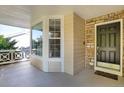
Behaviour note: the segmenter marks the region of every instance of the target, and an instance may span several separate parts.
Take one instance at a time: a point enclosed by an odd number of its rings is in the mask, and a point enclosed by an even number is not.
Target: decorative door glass
[[[102,25],[97,26],[97,62],[111,63],[114,64],[120,64],[120,22],[115,22],[117,23],[114,23]]]

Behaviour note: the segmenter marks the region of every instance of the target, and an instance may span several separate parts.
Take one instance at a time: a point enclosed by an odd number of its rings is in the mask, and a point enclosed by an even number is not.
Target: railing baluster
[[[13,51],[10,52],[11,57],[11,61],[12,63],[14,59],[13,58]]]
[[[27,53],[23,52],[19,50],[0,50],[0,64],[4,64],[17,62],[18,61],[23,61],[21,60],[25,58],[26,60],[26,57],[28,61],[27,55],[28,57]],[[25,54],[24,55],[24,53],[25,53]]]

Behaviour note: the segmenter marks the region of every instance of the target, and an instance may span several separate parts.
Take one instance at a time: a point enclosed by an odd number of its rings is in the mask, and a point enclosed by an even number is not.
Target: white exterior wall
[[[64,34],[63,30],[64,26],[63,23],[64,21],[63,16],[62,16],[56,15],[58,16],[46,16],[36,19],[38,20],[32,21],[32,26],[33,26],[38,23],[41,22],[43,22],[43,56],[41,57],[39,56],[34,55],[36,56],[31,55],[33,56],[31,56],[32,61],[31,63],[35,66],[41,69],[46,72],[64,72],[64,64],[63,66],[64,62]],[[61,52],[61,57],[59,58],[49,58],[48,54],[49,56],[49,19],[57,19],[57,18],[61,19],[61,40],[60,38],[61,42],[60,47],[61,47],[60,54]],[[38,58],[40,57],[41,60],[40,61],[36,58]],[[37,65],[41,65],[42,63],[42,66],[39,66]]]
[[[65,72],[69,74],[73,75],[79,72],[83,69],[84,59],[84,48],[83,44],[84,38],[84,26],[83,26],[85,21],[80,17],[76,15],[72,12],[62,16],[46,16],[36,19],[33,18],[32,25],[33,25],[42,21],[43,19],[44,23],[43,40],[43,53],[42,62],[41,62],[43,65],[43,71],[48,72]],[[49,50],[48,45],[49,47],[48,40],[49,36],[48,35],[49,28],[48,26],[49,18],[61,18],[62,23],[61,26],[61,56],[62,54],[61,58],[49,58],[48,56]],[[77,42],[79,43],[76,43]]]

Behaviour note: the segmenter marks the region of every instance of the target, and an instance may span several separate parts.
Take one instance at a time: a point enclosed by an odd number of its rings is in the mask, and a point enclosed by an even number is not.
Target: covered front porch
[[[119,80],[115,80],[111,79],[98,75],[94,74],[94,73],[92,69],[85,69],[81,72],[78,74],[74,76],[64,73],[59,72],[47,73],[44,72],[39,70],[33,66],[31,65],[29,61],[24,61],[26,62],[23,62],[7,65],[0,66],[0,87],[102,87],[100,86],[105,87],[110,86],[108,87],[117,86],[124,86],[124,79],[120,78]]]
[[[28,86],[35,87],[81,87],[86,86],[91,87],[98,86],[96,87],[102,86],[106,87],[107,86],[124,86],[123,69],[123,53],[119,53],[117,52],[122,51],[123,45],[123,40],[122,35],[119,43],[121,47],[115,52],[110,51],[107,55],[108,61],[106,61],[106,54],[101,52],[100,57],[96,51],[97,48],[96,43],[96,39],[95,41],[97,35],[95,34],[96,24],[101,23],[109,22],[115,20],[121,19],[120,24],[117,28],[122,31],[123,33],[123,25],[124,15],[123,6],[64,6],[54,6],[51,8],[51,6],[0,6],[0,19],[0,23],[30,29],[30,44],[28,48],[28,53],[22,51],[14,50],[4,50],[0,49],[0,87],[30,87]],[[108,78],[95,74],[95,71],[99,71],[107,73],[116,75],[118,78],[118,80],[115,80]],[[107,42],[112,41],[112,44],[106,44],[109,46],[115,47],[113,42],[114,38],[113,40],[114,35],[106,35],[110,36]],[[90,13],[85,10],[89,7],[89,10],[93,9],[95,13]],[[101,63],[102,64],[98,63],[97,54]],[[118,53],[119,58],[118,56],[115,60],[116,52]],[[96,13],[98,8],[101,14]],[[98,39],[104,41],[105,37],[102,38]],[[49,10],[46,11],[48,12],[44,12],[44,8]],[[84,12],[79,11],[81,7]],[[113,27],[115,28],[117,27],[113,25],[109,27]],[[110,12],[106,11],[110,8]],[[28,40],[24,39],[25,43]],[[101,10],[104,8],[106,10]],[[52,13],[50,9],[52,9]],[[99,69],[95,67],[101,68]],[[62,12],[55,12],[60,11]],[[15,20],[15,22],[12,21]],[[115,32],[117,31],[112,31]]]

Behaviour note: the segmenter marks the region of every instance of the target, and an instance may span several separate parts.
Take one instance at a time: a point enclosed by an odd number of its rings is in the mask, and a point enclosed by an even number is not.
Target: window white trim
[[[52,61],[52,62],[56,61],[54,62],[61,62],[61,72],[64,72],[64,16],[60,15],[56,15],[54,16],[48,16],[47,19],[47,27],[48,25],[47,29],[49,32],[49,19],[60,19],[61,21],[61,30],[60,34],[61,32],[60,38],[56,37],[57,38],[50,38],[48,35],[48,53],[47,51],[48,55],[47,53],[48,57],[48,62]],[[60,58],[58,57],[54,58],[53,56],[53,58],[49,58],[49,39],[60,39],[60,48],[61,46],[60,51]]]

